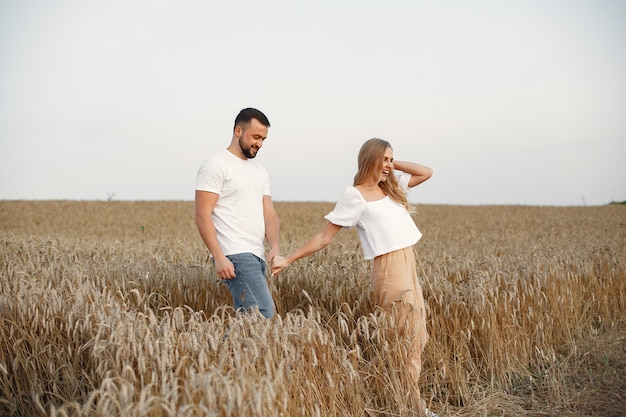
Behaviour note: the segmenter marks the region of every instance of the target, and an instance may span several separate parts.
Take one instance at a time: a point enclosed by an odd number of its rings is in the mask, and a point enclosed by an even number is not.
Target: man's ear
[[[234,128],[234,132],[233,130],[235,136],[238,137],[242,135],[243,130],[242,126],[238,125],[237,124]]]

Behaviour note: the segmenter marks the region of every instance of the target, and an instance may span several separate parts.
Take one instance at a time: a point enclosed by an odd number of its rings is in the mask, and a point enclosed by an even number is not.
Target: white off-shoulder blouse
[[[358,189],[352,186],[348,186],[344,190],[334,209],[324,218],[333,224],[347,228],[356,227],[361,243],[365,259],[372,259],[380,255],[414,245],[422,236],[406,208],[387,196],[377,201],[366,201]],[[399,171],[398,179],[401,187],[407,192],[410,175]]]

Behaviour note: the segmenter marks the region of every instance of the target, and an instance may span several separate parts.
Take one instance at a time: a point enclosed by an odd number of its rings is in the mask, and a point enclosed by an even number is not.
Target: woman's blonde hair
[[[366,141],[362,146],[358,155],[358,170],[354,178],[354,186],[362,184],[381,171],[385,152],[388,148],[392,148],[389,142],[382,139],[373,138]],[[400,187],[396,176],[391,173],[384,182],[380,181],[378,185],[382,188],[386,195],[398,203],[403,205],[406,209],[410,211],[410,207],[405,193]]]

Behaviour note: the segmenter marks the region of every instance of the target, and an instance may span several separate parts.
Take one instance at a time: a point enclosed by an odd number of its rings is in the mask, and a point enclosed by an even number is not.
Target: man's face
[[[263,146],[263,142],[266,138],[268,133],[268,127],[264,125],[255,119],[252,119],[250,123],[246,125],[236,127],[236,132],[238,135],[238,142],[242,152],[247,158],[251,159],[255,157],[258,151]]]

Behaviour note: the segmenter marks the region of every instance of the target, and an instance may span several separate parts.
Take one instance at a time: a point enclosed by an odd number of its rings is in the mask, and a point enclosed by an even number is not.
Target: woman
[[[433,171],[429,168],[415,163],[394,161],[391,145],[385,140],[373,138],[362,144],[358,157],[358,171],[354,179],[354,186],[345,188],[343,193],[332,212],[325,217],[328,221],[322,231],[293,253],[285,257],[276,256],[272,265],[272,275],[276,275],[296,260],[310,255],[326,247],[341,228],[356,227],[366,260],[374,259],[370,282],[378,304],[390,313],[394,305],[398,307],[398,329],[407,329],[411,334],[404,335],[411,339],[413,348],[410,359],[412,376],[417,383],[421,368],[421,353],[427,340],[424,299],[417,277],[413,245],[421,238],[421,234],[412,219],[406,195],[407,191],[430,178]],[[400,171],[396,177],[394,170]]]

